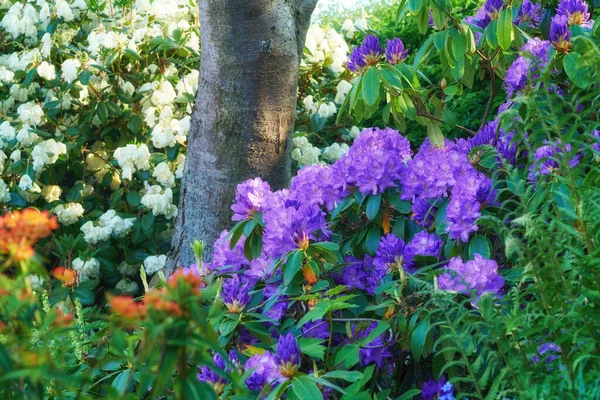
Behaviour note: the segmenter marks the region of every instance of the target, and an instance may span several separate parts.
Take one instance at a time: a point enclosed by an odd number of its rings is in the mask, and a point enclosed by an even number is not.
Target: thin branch
[[[433,115],[428,112],[422,112],[424,113],[420,113],[417,115],[424,117],[434,120],[441,123],[445,123],[443,120]],[[478,133],[476,132],[463,126],[457,124],[455,127],[460,130],[465,132],[472,136],[476,135]]]

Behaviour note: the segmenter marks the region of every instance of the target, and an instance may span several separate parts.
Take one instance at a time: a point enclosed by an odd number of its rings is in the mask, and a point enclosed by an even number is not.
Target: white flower
[[[3,83],[12,83],[14,79],[14,73],[3,66],[0,66],[0,84]]]
[[[45,57],[49,57],[51,54],[51,50],[53,45],[51,33],[46,32],[43,36],[41,40],[42,44],[42,49],[41,47],[40,53]]]
[[[84,240],[90,244],[94,244],[98,242],[106,240],[110,238],[111,232],[110,228],[107,227],[95,226],[91,220],[82,225],[80,229],[84,236]]]
[[[14,139],[16,135],[16,131],[14,127],[12,127],[10,123],[8,121],[4,121],[0,126],[0,138],[1,138],[8,142]],[[3,145],[0,141],[0,147],[3,147]]]
[[[135,93],[135,88],[132,83],[127,81],[121,87],[121,88],[126,94],[133,95],[134,91]]]
[[[128,280],[127,278],[123,278],[116,284],[115,289],[119,290],[122,294],[127,295],[131,295],[135,294],[138,290],[138,285],[136,282]]]
[[[32,274],[27,277],[31,286],[33,290],[38,290],[42,289],[45,281],[42,277],[36,274]]]
[[[52,80],[56,78],[56,74],[54,66],[45,61],[44,60],[37,68],[37,72],[39,76],[47,80]]]
[[[23,146],[27,147],[38,141],[39,137],[38,135],[30,130],[30,126],[26,124],[23,124],[21,129],[18,133],[16,137],[16,138]]]
[[[307,96],[303,99],[303,103],[304,107],[310,115],[311,115],[317,112],[318,108],[318,107],[314,102],[313,97],[314,96],[311,95]]]
[[[76,59],[68,59],[63,62],[61,66],[62,74],[62,78],[64,81],[69,83],[75,81],[78,77],[78,69],[81,65],[80,61]]]
[[[48,139],[48,140],[41,142],[35,146],[31,154],[33,159],[33,169],[39,172],[43,170],[45,165],[54,164],[58,159],[60,155],[65,154],[67,151],[65,143],[57,142],[53,139]]]
[[[171,170],[167,162],[162,162],[156,166],[153,173],[153,177],[156,178],[159,183],[164,187],[171,187],[175,186],[175,177]]]
[[[131,144],[116,149],[113,156],[122,169],[122,179],[132,180],[133,173],[137,170],[147,170],[151,167],[149,162],[150,156],[149,150],[146,144],[142,144],[138,146]]]
[[[94,279],[99,277],[100,269],[100,264],[98,260],[94,258],[91,258],[85,261],[78,257],[72,263],[72,268],[76,271],[79,282],[84,282],[89,280]]]
[[[355,139],[360,133],[360,129],[358,127],[354,126],[353,125],[349,132],[349,136],[353,139]]]
[[[4,162],[6,161],[7,157],[4,151],[0,150],[0,173],[1,175],[4,170]]]
[[[166,264],[166,255],[160,255],[158,256],[148,256],[143,262],[145,270],[147,275],[152,275],[162,269]]]
[[[37,125],[41,124],[44,114],[43,110],[40,105],[34,103],[32,102],[22,104],[18,107],[17,112],[21,121],[26,124]]]
[[[369,28],[367,22],[364,18],[360,18],[354,21],[354,23],[355,28],[356,28],[363,31],[367,31]]]
[[[59,222],[65,225],[71,225],[77,222],[82,215],[83,217],[84,210],[81,204],[77,203],[69,203],[65,205],[58,205],[54,208],[54,212],[57,216]]]
[[[346,32],[346,34],[345,34],[347,38],[351,38],[355,35],[356,29],[354,24],[351,19],[346,19],[343,23],[341,29],[341,30]]]
[[[319,116],[326,119],[334,115],[337,111],[337,109],[335,103],[331,102],[327,103],[324,103],[319,106],[318,113]]]
[[[65,23],[66,22],[72,21],[74,17],[71,8],[68,3],[64,0],[59,0],[56,2],[57,16],[60,18],[64,19]]]
[[[298,162],[301,167],[318,163],[321,152],[319,148],[313,146],[308,142],[307,138],[303,136],[300,136],[292,139],[295,147],[292,153],[292,158]]]
[[[153,128],[151,136],[154,147],[158,148],[162,148],[174,146],[176,143],[174,132],[170,125],[165,127],[161,122]]]
[[[30,176],[26,174],[22,176],[19,183],[19,187],[22,191],[26,191],[32,189],[33,187],[33,182]]]
[[[335,162],[336,161],[349,151],[349,146],[344,143],[342,145],[335,143],[330,146],[324,149],[323,150],[322,154],[324,158],[331,162]]]
[[[0,179],[0,202],[5,202],[3,203],[9,202],[11,198],[10,193],[6,184],[4,180]]]
[[[57,185],[47,185],[42,188],[42,189],[41,193],[44,198],[46,202],[50,203],[59,200],[62,193],[62,189]]]
[[[128,276],[132,276],[136,275],[139,271],[140,270],[139,265],[132,265],[125,263],[127,262],[122,262],[117,268],[119,272],[123,275]]]
[[[347,96],[351,90],[353,86],[352,84],[345,80],[340,80],[336,88],[337,93],[334,101],[338,104],[342,104]]]
[[[164,215],[168,220],[177,214],[177,207],[172,204],[173,198],[172,190],[169,188],[163,190],[159,185],[149,186],[146,182],[146,192],[140,202],[146,207],[153,212],[153,215]]]
[[[173,88],[173,87],[169,81],[165,79],[160,85],[152,94],[151,98],[152,102],[155,106],[167,105],[172,104],[176,97],[176,93]]]
[[[130,218],[124,219],[116,215],[116,210],[109,210],[100,217],[98,221],[100,226],[108,228],[111,230],[111,234],[118,237],[123,235],[129,232],[135,222],[135,218]]]
[[[16,162],[20,160],[21,158],[21,151],[19,150],[15,150],[10,154],[9,158],[14,162]]]

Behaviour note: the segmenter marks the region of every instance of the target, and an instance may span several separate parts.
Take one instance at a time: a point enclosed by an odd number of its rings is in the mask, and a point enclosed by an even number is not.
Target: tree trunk
[[[181,186],[179,209],[168,259],[166,272],[170,274],[176,266],[187,266],[196,262],[190,244],[195,240],[204,240],[209,250],[222,231],[230,225],[231,207],[237,185],[248,178],[259,176],[268,181],[273,189],[282,188],[289,183],[291,171],[291,138],[295,119],[298,71],[310,18],[317,0],[199,0],[201,40],[201,56],[199,84],[188,143],[185,171]]]

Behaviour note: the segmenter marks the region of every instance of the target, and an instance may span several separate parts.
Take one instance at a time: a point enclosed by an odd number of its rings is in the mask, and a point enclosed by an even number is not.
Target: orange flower
[[[58,327],[68,327],[73,321],[73,317],[72,313],[65,314],[59,309],[56,310],[57,315],[56,319],[53,322],[53,326]]]
[[[173,288],[177,288],[180,281],[185,282],[191,286],[194,292],[196,292],[204,286],[204,282],[202,278],[197,271],[190,268],[179,268],[172,274],[168,281],[169,286]]]
[[[181,316],[183,313],[179,305],[172,301],[167,300],[166,297],[167,292],[163,289],[164,290],[153,290],[147,293],[144,299],[144,304],[151,307],[156,310],[164,312],[167,314],[175,316]]]
[[[77,272],[71,269],[67,269],[64,267],[56,267],[51,273],[54,278],[62,282],[64,287],[71,287],[75,285],[77,280]]]
[[[39,211],[35,209],[29,208],[21,211],[16,210],[10,213],[7,213],[0,217],[0,253],[8,254],[16,261],[25,261],[33,257],[34,253],[33,247],[40,239],[49,235],[54,230],[58,228],[56,217],[50,215],[48,211]]]
[[[311,285],[315,284],[318,280],[313,269],[309,264],[305,264],[302,268],[302,269],[303,274],[305,281]]]
[[[109,297],[109,303],[114,313],[126,319],[130,319],[131,320],[145,317],[147,311],[144,303],[140,302],[134,302],[131,296],[118,295]]]

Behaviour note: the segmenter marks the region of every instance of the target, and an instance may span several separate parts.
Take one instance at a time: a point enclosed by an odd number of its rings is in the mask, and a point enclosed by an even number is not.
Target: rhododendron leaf
[[[376,195],[370,195],[368,198],[366,206],[366,214],[369,220],[374,220],[377,215],[379,211],[382,197],[380,193]]]
[[[114,387],[121,395],[124,394],[127,388],[127,384],[130,383],[130,376],[131,370],[127,369],[118,374],[115,378],[112,383],[112,387]]]
[[[217,398],[216,394],[214,390],[208,383],[201,381],[197,378],[197,374],[193,374],[183,379],[178,380],[179,391],[181,398],[195,400],[216,400]]]
[[[97,106],[96,113],[97,111],[97,115],[101,122],[106,123],[106,122],[108,118],[108,110],[106,104],[102,103],[99,103]]]
[[[412,354],[416,362],[420,361],[427,336],[429,330],[430,320],[429,314],[420,321],[417,325],[412,334],[411,339],[411,348]]]
[[[292,382],[292,389],[299,399],[313,399],[317,400],[319,399],[323,399],[321,392],[315,383],[310,380],[307,375],[301,375],[299,376],[295,376]]]
[[[362,84],[362,92],[364,100],[366,105],[370,107],[375,106],[379,98],[380,82],[379,74],[377,69],[372,67],[367,70],[363,77]]]
[[[409,11],[413,14],[415,14],[420,10],[423,0],[408,0],[408,7]]]
[[[381,231],[379,227],[373,225],[368,231],[365,239],[365,243],[366,249],[369,254],[374,255],[378,248],[381,235]]]
[[[583,89],[587,88],[594,80],[592,75],[594,71],[584,62],[582,55],[574,52],[569,52],[563,59],[563,67],[568,77],[572,80],[574,84]]]
[[[128,123],[128,127],[130,131],[136,134],[138,134],[142,132],[143,123],[142,119],[139,115],[135,114],[133,114],[130,119]]]
[[[514,33],[513,29],[512,16],[512,9],[510,6],[503,10],[500,14],[497,21],[497,39],[499,44],[503,50],[509,50],[513,37]]]
[[[417,395],[421,393],[422,392],[418,389],[410,389],[405,392],[400,396],[395,400],[406,400],[411,399]]]
[[[491,259],[491,242],[484,236],[477,234],[469,241],[468,251],[470,260],[475,258],[475,254],[479,254],[487,259]]]
[[[487,43],[490,48],[494,49],[498,47],[497,26],[497,20],[492,20],[488,26],[485,30],[485,38]]]
[[[303,258],[303,253],[300,251],[295,251],[289,256],[287,261],[283,268],[283,282],[285,286],[289,285],[295,276],[300,270]]]
[[[132,207],[136,207],[140,204],[141,198],[139,192],[135,191],[131,191],[127,193],[126,197],[127,201]]]

